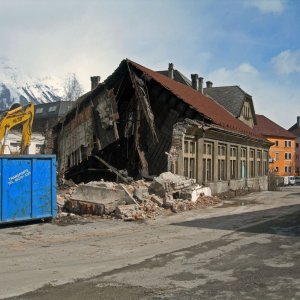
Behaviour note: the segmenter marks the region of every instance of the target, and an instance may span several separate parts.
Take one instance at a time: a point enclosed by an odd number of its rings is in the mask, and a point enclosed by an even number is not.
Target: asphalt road
[[[142,223],[130,223],[110,221],[96,221],[62,227],[50,224],[37,224],[25,226],[0,229],[0,298],[19,295],[11,299],[179,299],[300,299],[300,187],[289,187],[279,192],[264,192],[247,195],[226,203],[221,207],[187,212],[160,218]]]

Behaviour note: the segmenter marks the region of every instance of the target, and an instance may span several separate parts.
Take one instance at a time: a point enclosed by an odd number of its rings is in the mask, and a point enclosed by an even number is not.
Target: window
[[[41,144],[36,144],[35,150],[35,154],[41,154],[43,149],[43,145]]]
[[[212,153],[212,143],[204,143],[204,154],[206,154],[211,155]]]
[[[233,146],[231,146],[230,149],[230,179],[237,179],[237,147]]]
[[[188,143],[189,145],[188,141],[184,141],[184,153],[188,153]]]
[[[250,178],[256,177],[255,176],[255,168],[254,155],[255,151],[254,149],[250,149],[249,161],[250,163]]]
[[[299,143],[294,144],[296,145],[296,148],[299,148]]]
[[[293,169],[289,166],[285,166],[285,173],[290,174],[291,174],[292,170]]]
[[[247,149],[245,148],[241,148],[241,178],[246,178],[247,166]]]
[[[35,113],[38,114],[42,113],[43,112],[43,108],[36,108],[36,109]]]
[[[204,142],[204,146],[203,163],[203,182],[207,182],[212,181],[213,177],[213,144],[210,142]]]
[[[268,159],[269,155],[268,151],[264,151],[263,154],[263,175],[268,175]]]
[[[275,141],[275,146],[278,147],[279,146],[279,142],[277,141]]]
[[[296,160],[299,160],[299,155],[296,155]]]
[[[275,172],[278,173],[279,171],[279,167],[275,167]]]
[[[220,145],[222,144],[218,145],[218,180],[226,180],[226,145]]]
[[[285,147],[291,147],[291,141],[285,141]]]
[[[184,176],[190,178],[196,178],[196,140],[185,140],[184,143]]]
[[[285,153],[285,160],[291,160],[291,153]]]
[[[258,176],[262,176],[262,152],[263,151],[259,150],[257,152],[257,174]]]
[[[279,153],[277,151],[275,154],[275,161],[278,161],[279,159]]]
[[[20,150],[21,142],[11,142],[9,148],[9,149],[11,153],[11,154],[15,154],[19,152]]]
[[[57,107],[58,106],[50,106],[48,112],[52,112],[56,111]]]

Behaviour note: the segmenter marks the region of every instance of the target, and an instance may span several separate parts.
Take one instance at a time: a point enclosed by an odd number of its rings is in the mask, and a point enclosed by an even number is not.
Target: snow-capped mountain
[[[10,108],[13,103],[19,103],[22,105],[32,102],[36,104],[53,102],[62,100],[63,94],[63,85],[61,80],[53,77],[35,78],[25,73],[12,65],[12,63],[6,59],[0,57],[0,110],[5,110]]]

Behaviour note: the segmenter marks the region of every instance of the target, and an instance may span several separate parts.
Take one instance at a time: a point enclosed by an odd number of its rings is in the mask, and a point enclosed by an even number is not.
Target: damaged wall
[[[56,137],[58,161],[59,162],[58,167],[60,172],[63,172],[74,167],[79,165],[94,153],[96,153],[104,148],[108,145],[118,140],[118,132],[116,128],[116,122],[118,119],[117,107],[113,92],[105,89],[99,89],[93,97],[89,94],[83,98],[79,98],[76,106],[56,128]]]

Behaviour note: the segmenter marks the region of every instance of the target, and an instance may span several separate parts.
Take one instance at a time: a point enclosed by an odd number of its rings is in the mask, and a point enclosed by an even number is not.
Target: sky
[[[102,81],[115,70],[123,59],[128,58],[153,70],[166,70],[170,62],[180,71],[189,78],[191,73],[197,73],[207,81],[212,81],[214,86],[238,85],[246,92],[252,96],[256,113],[264,115],[283,127],[287,129],[293,125],[300,113],[300,1],[296,0],[109,0],[0,0],[0,58],[9,60],[33,76],[55,76],[63,79],[69,73],[75,73],[86,91],[90,89],[90,76],[100,75]]]

